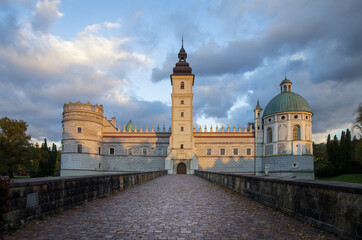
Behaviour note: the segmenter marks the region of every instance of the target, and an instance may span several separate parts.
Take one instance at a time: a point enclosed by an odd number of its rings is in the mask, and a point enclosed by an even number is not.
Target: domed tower
[[[79,102],[75,103],[70,102],[63,105],[62,136],[61,170],[61,176],[76,175],[83,175],[94,174],[102,169],[102,146],[103,124],[103,106],[93,105],[89,103],[83,104]]]
[[[314,179],[313,153],[312,146],[312,118],[313,114],[307,101],[301,96],[292,91],[292,82],[286,78],[280,83],[281,93],[274,97],[266,106],[263,115],[263,138],[264,146],[263,167],[265,172],[272,176],[278,176],[309,179]]]

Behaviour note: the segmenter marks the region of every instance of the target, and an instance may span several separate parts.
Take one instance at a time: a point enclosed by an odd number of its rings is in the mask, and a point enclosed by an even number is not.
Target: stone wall
[[[280,210],[308,223],[328,231],[333,232],[343,238],[358,239],[362,239],[362,184],[347,183],[318,181],[312,180],[300,180],[265,177],[245,175],[226,174],[201,171],[195,171],[195,175],[224,186],[235,191],[243,194],[263,204]]]
[[[140,184],[161,176],[167,174],[167,171],[158,171],[154,172],[131,173],[123,174],[115,174],[84,176],[61,177],[45,178],[21,179],[14,180],[10,187],[11,201],[11,209],[8,213],[1,215],[5,224],[1,227],[5,229],[14,224],[20,225],[29,220],[56,213],[77,205],[90,201],[115,192],[123,190],[134,185]]]

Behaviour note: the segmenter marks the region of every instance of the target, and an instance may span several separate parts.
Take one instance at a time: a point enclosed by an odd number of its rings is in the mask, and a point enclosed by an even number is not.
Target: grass
[[[337,181],[341,182],[345,182],[358,183],[362,184],[362,174],[342,174],[342,175],[334,177],[326,178],[317,178],[317,180]]]

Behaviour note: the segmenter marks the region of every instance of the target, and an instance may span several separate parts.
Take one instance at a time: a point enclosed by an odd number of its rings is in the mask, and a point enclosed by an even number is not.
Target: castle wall
[[[103,149],[102,153],[103,157],[104,169],[111,171],[136,172],[134,171],[150,171],[165,170],[165,159],[167,156],[167,149],[169,145],[169,141],[170,133],[168,132],[151,133],[147,132],[139,133],[141,132],[124,132],[110,133],[105,132],[103,140]],[[115,149],[112,155],[111,149]]]
[[[196,150],[195,154],[198,156],[199,170],[222,172],[234,172],[250,174],[254,174],[255,168],[255,138],[253,132],[194,132],[194,139]],[[235,149],[237,153],[234,152]]]
[[[274,156],[267,156],[263,158],[263,169],[264,173],[267,167],[268,175],[278,177],[291,177],[299,179],[314,179],[314,164],[312,155],[278,155]]]

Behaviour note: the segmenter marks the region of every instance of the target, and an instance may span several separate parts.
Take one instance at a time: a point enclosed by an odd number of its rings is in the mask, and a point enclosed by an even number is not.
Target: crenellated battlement
[[[69,102],[64,104],[63,107],[63,113],[65,113],[73,111],[79,111],[92,112],[99,115],[103,116],[103,105],[97,105],[99,104],[93,105],[88,102],[84,104],[79,101],[75,103],[72,103],[70,100]]]
[[[167,129],[165,125],[163,125],[162,129],[159,125],[155,128],[152,124],[150,129],[147,124],[145,128],[142,127],[142,124],[138,129],[136,124],[133,131],[130,127],[127,132],[126,125],[123,126],[123,128],[122,130],[119,124],[117,130],[119,131],[117,132],[128,133],[171,133],[171,126]]]
[[[246,124],[242,130],[242,127],[239,125],[237,129],[234,124],[232,128],[228,125],[225,128],[222,124],[220,129],[217,124],[215,128],[215,130],[212,125],[208,128],[206,125],[203,127],[200,125],[199,124],[198,131],[197,130],[195,126],[193,126],[193,132],[201,133],[205,132],[203,133],[229,133],[227,132],[234,133],[251,133],[254,131],[252,123],[251,125],[250,123],[248,127]]]

